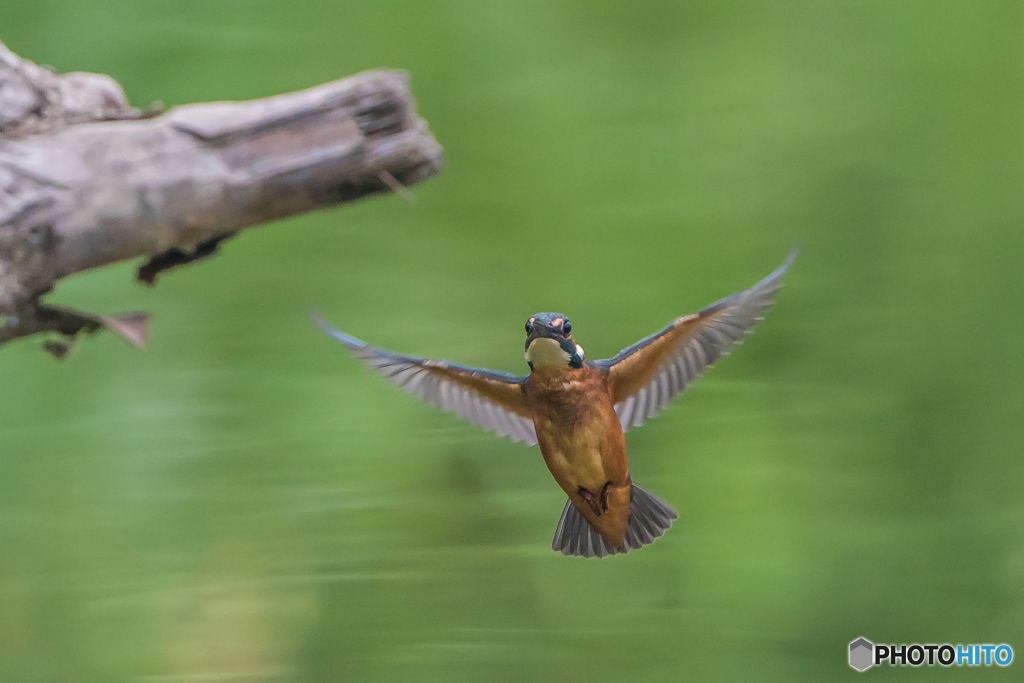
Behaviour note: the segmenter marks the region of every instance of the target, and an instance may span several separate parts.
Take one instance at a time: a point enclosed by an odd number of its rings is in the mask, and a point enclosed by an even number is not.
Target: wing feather
[[[406,356],[373,346],[332,327],[320,316],[313,314],[311,319],[323,331],[348,348],[358,359],[397,386],[446,412],[455,412],[457,416],[501,436],[508,436],[514,442],[523,442],[531,446],[537,443],[536,434],[523,391],[523,385],[527,378],[490,370],[468,367],[445,361],[429,360],[411,356]]]
[[[695,314],[679,318],[662,330],[625,349],[611,359],[600,361],[609,371],[609,391],[623,430],[643,425],[646,419],[652,418],[718,359],[727,354],[749,334],[773,304],[773,295],[781,286],[781,280],[797,255],[795,249],[777,270],[751,288],[723,299]]]

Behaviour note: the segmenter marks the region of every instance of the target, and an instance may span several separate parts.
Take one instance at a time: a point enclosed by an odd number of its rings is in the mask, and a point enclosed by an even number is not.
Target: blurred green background
[[[112,74],[136,105],[253,98],[298,89],[374,67],[408,68],[420,110],[447,152],[444,174],[416,188],[416,206],[392,196],[265,226],[230,241],[216,259],[169,274],[152,291],[133,284],[131,263],[62,282],[52,301],[105,313],[142,309],[154,311],[152,344],[140,353],[109,333],[87,340],[61,364],[31,340],[0,349],[0,681],[826,681],[858,677],[846,664],[847,644],[860,635],[876,642],[1009,643],[1024,657],[1024,415],[1021,280],[1024,202],[1024,5],[1018,2],[857,1],[751,2],[562,1],[354,2],[203,0],[3,0],[0,40],[37,63]],[[549,546],[564,499],[536,450],[499,440],[396,391],[308,324],[312,307],[352,334],[395,350],[524,373],[522,324],[536,310],[565,311],[590,358],[606,357],[673,319],[756,282],[800,240],[804,246],[775,309],[753,337],[655,420],[628,435],[633,477],[681,512],[673,529],[649,549],[601,561],[562,557]],[[914,680],[1014,680],[1024,661],[1004,670],[885,668],[863,675]]]

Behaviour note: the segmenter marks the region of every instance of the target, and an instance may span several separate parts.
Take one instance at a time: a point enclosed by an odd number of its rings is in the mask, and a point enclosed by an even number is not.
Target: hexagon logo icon
[[[858,671],[862,672],[873,665],[873,644],[865,638],[861,637],[849,644],[849,665]]]

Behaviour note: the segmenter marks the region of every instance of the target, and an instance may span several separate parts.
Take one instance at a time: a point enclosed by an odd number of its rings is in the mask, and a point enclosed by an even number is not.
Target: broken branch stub
[[[146,119],[128,105],[116,83],[110,77],[87,74],[56,75],[16,57],[0,44],[0,315],[14,317],[27,335],[40,326],[33,321],[40,297],[67,275],[131,258],[148,257],[138,277],[152,283],[161,271],[215,252],[218,242],[245,228],[271,220],[343,203],[376,193],[399,191],[440,172],[443,152],[416,111],[404,72],[371,71],[303,91],[253,101],[194,104],[175,108],[160,116]],[[13,338],[9,329],[0,342]]]

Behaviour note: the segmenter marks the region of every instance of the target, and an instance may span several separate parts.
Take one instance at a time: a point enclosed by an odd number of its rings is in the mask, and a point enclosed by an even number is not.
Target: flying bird
[[[313,313],[314,324],[345,346],[364,363],[410,393],[484,429],[540,449],[547,466],[568,499],[556,528],[552,548],[566,555],[606,557],[642,547],[664,534],[678,515],[670,505],[633,483],[629,474],[624,432],[654,417],[705,370],[742,341],[773,304],[773,296],[796,255],[795,249],[778,269],[751,288],[721,300],[696,313],[678,318],[660,331],[629,346],[610,359],[589,361],[573,336],[569,317],[554,312],[537,313],[526,321],[525,356],[531,371],[525,376],[403,355],[370,345],[330,326],[323,318]]]

